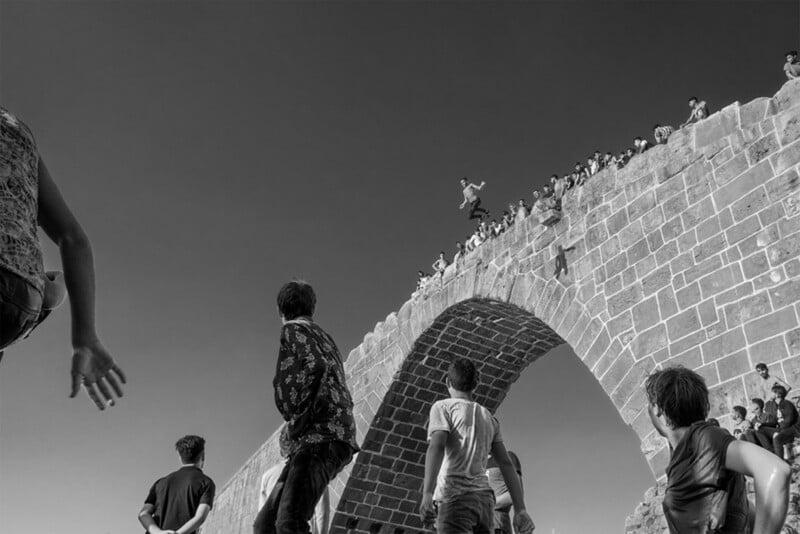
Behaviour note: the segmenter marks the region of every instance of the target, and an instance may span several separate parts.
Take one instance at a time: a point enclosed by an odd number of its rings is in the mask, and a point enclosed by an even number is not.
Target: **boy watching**
[[[788,505],[789,481],[791,472],[788,465],[767,451],[751,443],[736,439],[724,429],[710,425],[706,420],[709,410],[708,390],[703,378],[693,371],[682,367],[673,367],[654,372],[647,378],[645,386],[648,399],[648,413],[657,432],[668,439],[672,455],[666,470],[667,484],[662,505],[671,534],[704,534],[710,532],[717,534],[779,534],[785,521]],[[749,508],[744,474],[753,477],[756,496],[755,516]]]
[[[450,398],[435,402],[431,408],[428,430],[429,445],[426,456],[424,484],[420,512],[423,523],[428,524],[435,522],[438,534],[492,533],[495,499],[486,474],[488,459],[490,452],[501,472],[510,493],[515,512],[514,526],[518,534],[529,534],[535,527],[526,510],[519,478],[503,443],[497,419],[484,407],[472,400],[471,393],[478,384],[478,374],[473,363],[465,358],[459,358],[449,365],[446,380]]]

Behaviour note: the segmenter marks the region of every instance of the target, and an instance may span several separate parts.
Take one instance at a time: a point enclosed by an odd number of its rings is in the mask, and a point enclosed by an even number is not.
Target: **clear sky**
[[[0,523],[3,533],[30,530],[68,534],[120,534],[140,531],[135,517],[152,481],[177,466],[172,444],[184,433],[197,433],[208,438],[208,472],[221,487],[279,423],[271,391],[279,328],[273,297],[281,283],[294,276],[306,277],[319,292],[318,321],[333,334],[345,354],[411,294],[417,269],[428,269],[441,248],[450,252],[471,228],[459,208],[459,176],[488,181],[483,200],[495,212],[597,149],[619,151],[658,122],[677,125],[688,116],[687,97],[697,94],[715,110],[731,102],[774,93],[783,81],[783,52],[799,47],[800,3],[794,2],[442,3],[41,2],[0,0],[0,103],[31,125],[52,174],[91,238],[96,258],[99,334],[129,377],[123,401],[102,414],[84,397],[69,401],[68,307],[60,309],[29,340],[9,350],[0,365]],[[619,532],[652,480],[633,432],[624,425],[592,376],[564,346],[528,368],[499,411],[507,442],[524,460],[528,504],[541,533]],[[55,249],[45,246],[47,268],[59,268]]]

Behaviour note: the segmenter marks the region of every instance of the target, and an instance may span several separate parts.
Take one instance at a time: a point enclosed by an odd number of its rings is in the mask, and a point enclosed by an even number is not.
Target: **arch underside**
[[[332,521],[332,532],[368,532],[381,528],[380,532],[411,532],[423,529],[417,513],[424,473],[428,413],[433,402],[449,395],[444,383],[447,366],[454,357],[467,357],[476,363],[481,377],[480,383],[474,392],[475,400],[495,412],[522,371],[531,363],[565,341],[550,327],[532,314],[514,305],[488,299],[469,299],[448,308],[417,339],[394,379],[363,441],[362,450],[352,466]]]

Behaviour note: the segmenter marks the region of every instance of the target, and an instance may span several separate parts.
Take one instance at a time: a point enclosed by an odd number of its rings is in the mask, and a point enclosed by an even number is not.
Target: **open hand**
[[[112,407],[115,403],[111,390],[119,397],[124,396],[120,384],[126,383],[126,379],[122,370],[116,365],[111,356],[98,340],[87,345],[76,347],[73,353],[71,374],[72,378],[70,398],[75,398],[82,384],[86,390],[89,397],[100,410],[105,410],[106,403]]]
[[[520,511],[519,513],[515,513],[513,521],[514,525],[514,530],[519,534],[530,534],[535,529],[535,525],[533,521],[526,511]]]

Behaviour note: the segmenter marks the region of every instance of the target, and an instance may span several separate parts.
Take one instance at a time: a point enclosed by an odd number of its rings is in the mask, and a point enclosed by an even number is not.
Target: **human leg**
[[[438,503],[437,528],[437,534],[489,534],[493,533],[494,511],[494,494],[490,491],[466,493],[449,502]]]
[[[29,335],[31,331],[43,321],[47,314],[42,311],[42,296],[37,289],[16,274],[0,269],[0,351]]]
[[[479,219],[489,214],[488,210],[480,207],[481,202],[480,197],[470,203],[470,207],[469,218],[470,220],[478,218]]]
[[[276,534],[310,534],[309,521],[313,515],[316,505],[328,484],[352,458],[352,449],[345,442],[333,441],[303,447],[293,455],[289,461],[287,474],[283,492],[278,507],[275,528]]]
[[[797,435],[797,431],[793,428],[780,429],[773,437],[773,445],[775,454],[782,458],[786,458],[785,453],[784,446],[792,443]]]

